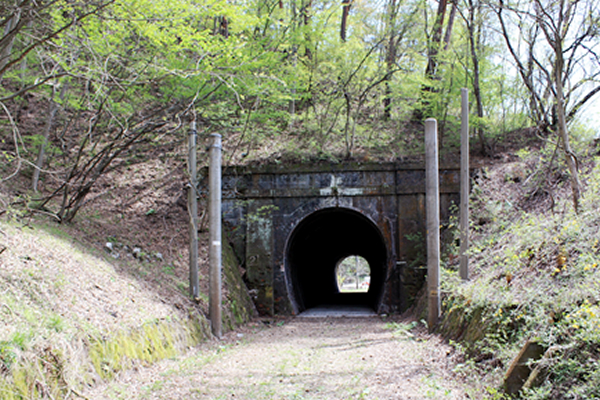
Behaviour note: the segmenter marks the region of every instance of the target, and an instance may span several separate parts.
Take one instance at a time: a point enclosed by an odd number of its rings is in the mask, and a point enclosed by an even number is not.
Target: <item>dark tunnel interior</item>
[[[292,233],[288,242],[286,257],[287,274],[292,287],[293,297],[299,312],[321,305],[363,305],[377,310],[381,297],[386,276],[387,252],[383,238],[378,228],[367,218],[361,214],[352,210],[340,208],[332,208],[316,212],[305,218]],[[336,267],[339,261],[350,255],[357,255],[366,259],[371,270],[371,278],[368,293],[340,293],[336,279]]]

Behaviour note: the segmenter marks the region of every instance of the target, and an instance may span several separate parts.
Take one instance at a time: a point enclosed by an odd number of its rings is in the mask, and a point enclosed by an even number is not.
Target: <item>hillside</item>
[[[539,150],[521,149],[505,163],[480,170],[472,184],[471,211],[470,281],[461,283],[457,275],[457,262],[451,251],[443,276],[444,318],[440,331],[470,355],[478,370],[502,377],[528,340],[538,344],[541,350],[540,358],[529,360],[530,369],[536,373],[521,398],[534,399],[591,399],[600,397],[600,279],[598,239],[600,235],[600,170],[596,147],[581,148],[580,170],[586,190],[578,214],[574,211],[566,174],[552,154],[552,148],[543,147]],[[502,398],[499,391],[495,398]]]
[[[93,385],[125,369],[175,355],[200,342],[208,336],[208,325],[202,317],[189,312],[190,306],[182,297],[178,302],[168,301],[147,282],[111,261],[106,254],[72,237],[64,229],[38,221],[4,220],[0,222],[1,243],[0,270],[1,291],[0,296],[0,395],[3,399],[47,397],[67,397],[71,392],[78,393],[85,386]]]
[[[205,293],[208,293],[206,250],[207,231],[200,234],[201,298],[193,302],[188,295],[188,226],[183,173],[184,164],[166,156],[117,169],[101,178],[91,192],[85,205],[72,223],[60,225],[48,210],[56,206],[52,202],[42,209],[34,209],[27,190],[27,180],[18,178],[2,182],[0,221],[0,399],[48,397],[65,398],[110,379],[124,370],[151,364],[158,360],[182,354],[199,343],[211,338]],[[254,311],[243,288],[237,262],[229,252],[224,257],[224,330],[228,331],[248,320]]]
[[[209,337],[205,296],[197,303],[188,300],[187,210],[185,204],[185,150],[182,145],[129,164],[122,164],[102,177],[89,195],[87,202],[71,224],[57,224],[47,210],[32,209],[26,179],[3,182],[0,251],[2,290],[0,297],[3,325],[0,334],[3,394],[20,398],[19,393],[47,393],[61,396],[109,382],[120,371],[177,355]],[[445,319],[439,331],[450,340],[458,354],[469,355],[460,372],[487,375],[490,398],[501,398],[502,377],[526,340],[536,340],[550,351],[539,363],[543,379],[527,393],[526,398],[587,398],[598,395],[597,345],[600,328],[597,290],[600,286],[597,242],[599,223],[596,211],[600,205],[600,180],[594,148],[582,142],[582,176],[587,189],[578,215],[572,209],[567,178],[559,160],[538,141],[524,143],[517,133],[495,146],[501,150],[492,158],[477,158],[472,191],[472,212],[471,281],[463,285],[457,278],[456,248],[450,246],[444,257],[443,293]],[[201,293],[207,293],[206,231],[200,233]],[[265,163],[264,159],[248,158],[247,163]],[[446,229],[451,235],[455,233],[452,222]]]
[[[534,343],[542,356],[522,368],[532,375],[523,397],[531,400],[600,398],[600,287],[599,234],[600,180],[598,147],[592,143],[600,90],[600,0],[470,1],[308,1],[150,0],[38,1],[0,1],[0,286],[0,398],[71,398],[108,382],[123,371],[174,356],[207,338],[207,240],[204,193],[200,199],[200,295],[192,300],[188,294],[188,233],[187,188],[194,185],[187,174],[187,139],[197,132],[199,167],[207,164],[206,146],[211,133],[223,136],[223,166],[302,163],[387,162],[422,160],[424,120],[437,120],[440,157],[445,164],[457,161],[463,115],[469,114],[473,174],[472,207],[471,281],[457,280],[456,220],[443,226],[445,246],[443,264],[444,319],[439,330],[460,354],[468,355],[462,372],[476,376],[491,374],[490,399],[502,399],[502,377],[525,343]],[[232,331],[257,313],[244,283],[244,266],[224,239],[224,326]],[[271,290],[257,273],[264,297],[276,299],[290,288],[284,276],[268,269],[266,277],[278,275],[281,290]],[[382,245],[380,279],[404,294],[387,274],[394,264]],[[423,254],[420,231],[406,247]],[[423,306],[418,301],[411,317],[419,321]]]

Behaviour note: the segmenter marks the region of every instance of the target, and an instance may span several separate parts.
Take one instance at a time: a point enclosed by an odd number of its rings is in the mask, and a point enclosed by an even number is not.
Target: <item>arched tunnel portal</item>
[[[364,215],[351,209],[337,207],[319,210],[307,216],[297,225],[288,238],[285,255],[286,274],[292,301],[298,312],[322,305],[363,305],[378,310],[383,293],[388,261],[388,252],[382,235],[378,227]],[[340,293],[336,279],[336,267],[341,260],[352,255],[360,256],[367,260],[371,271],[369,288],[366,293]]]
[[[425,168],[421,163],[399,162],[395,163],[271,165],[252,167],[232,167],[223,173],[223,219],[230,242],[242,268],[248,289],[259,313],[263,315],[292,315],[320,305],[338,305],[351,304],[368,306],[378,313],[403,312],[415,301],[424,281],[424,271],[420,268],[425,236]],[[345,293],[351,288],[342,286],[342,293],[336,279],[336,269],[342,260],[350,256],[359,256],[367,261],[370,273],[368,293]],[[440,170],[440,203],[441,219],[447,222],[452,204],[458,202],[459,176],[458,169],[447,166]],[[357,280],[362,284],[368,281],[359,275]]]

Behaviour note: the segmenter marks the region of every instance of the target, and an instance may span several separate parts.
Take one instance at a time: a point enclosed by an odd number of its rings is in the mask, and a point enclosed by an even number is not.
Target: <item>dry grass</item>
[[[198,327],[187,323],[189,316],[186,310],[172,306],[133,277],[118,272],[102,255],[87,250],[60,231],[48,226],[31,227],[14,222],[0,221],[0,246],[5,249],[0,256],[0,384],[0,398],[33,398],[44,395],[60,395],[96,383],[108,375],[103,369],[110,368],[114,371],[134,364],[113,363],[107,357],[112,355],[101,353],[95,356],[90,350],[104,343],[115,342],[115,337],[121,337],[120,345],[130,344],[132,351],[121,354],[121,359],[132,358],[152,347],[154,354],[161,346],[170,348],[162,355],[171,356],[198,342]],[[150,332],[149,327],[154,327],[154,343],[137,343],[134,339],[139,331]],[[166,324],[173,330],[170,334],[163,334]],[[182,321],[176,325],[170,321]],[[170,341],[169,346],[161,344]]]

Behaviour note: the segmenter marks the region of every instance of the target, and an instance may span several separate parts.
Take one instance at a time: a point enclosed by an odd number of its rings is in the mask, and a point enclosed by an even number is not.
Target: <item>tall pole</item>
[[[196,122],[192,121],[188,138],[188,149],[189,153],[188,160],[188,170],[190,181],[188,188],[189,235],[189,285],[190,295],[194,300],[199,298],[198,258],[198,215],[197,192],[197,139]]]
[[[210,199],[209,217],[210,225],[209,229],[210,233],[209,259],[210,263],[209,282],[209,315],[211,323],[212,332],[217,338],[221,338],[222,334],[222,309],[221,256],[221,182],[221,135],[215,134],[211,134],[212,142],[210,149],[209,181]]]
[[[462,112],[461,119],[461,158],[460,195],[460,278],[465,281],[469,279],[469,259],[467,254],[469,246],[469,185],[470,181],[469,166],[469,120],[468,89],[464,88],[461,91]]]
[[[428,276],[427,280],[428,290],[428,325],[430,332],[434,329],[438,322],[441,308],[439,290],[440,251],[439,230],[439,169],[438,156],[437,123],[435,119],[430,118],[425,121],[425,140],[426,162],[426,190],[427,242],[427,266]]]

